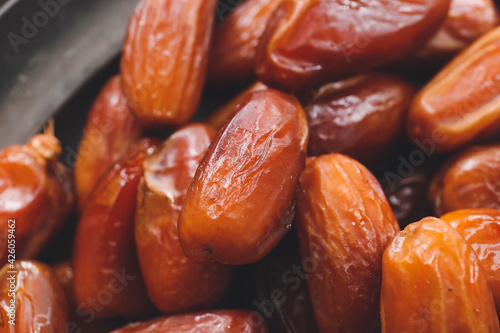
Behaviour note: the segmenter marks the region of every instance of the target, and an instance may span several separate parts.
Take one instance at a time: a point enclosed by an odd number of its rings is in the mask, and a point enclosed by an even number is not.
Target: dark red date
[[[305,108],[309,121],[310,136],[308,153],[313,156],[331,153],[342,153],[358,160],[363,163],[378,161],[386,155],[397,142],[404,130],[404,121],[414,93],[414,89],[408,82],[392,76],[381,74],[367,74],[327,85],[320,89],[313,99]]]
[[[273,15],[261,39],[257,52],[256,71],[260,80],[271,87],[277,87],[295,92],[303,91],[315,86],[339,79],[389,63],[406,55],[425,42],[435,33],[445,19],[450,0],[381,0],[369,1],[293,0],[285,0]]]

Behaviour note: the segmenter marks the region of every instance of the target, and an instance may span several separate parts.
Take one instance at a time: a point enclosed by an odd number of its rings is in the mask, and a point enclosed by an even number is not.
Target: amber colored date
[[[115,331],[111,333],[152,333],[156,332],[169,333],[210,333],[214,332],[221,333],[267,333],[268,331],[263,323],[257,324],[254,314],[250,311],[238,310],[216,310],[176,315],[152,320],[148,322],[131,324]]]
[[[314,158],[308,158],[306,166],[300,177],[300,186],[297,192],[297,227],[300,241],[302,261],[308,260],[316,269],[308,274],[307,280],[318,327],[321,333],[340,332],[368,332],[379,322],[379,295],[382,276],[381,263],[384,250],[393,237],[399,230],[399,226],[379,184],[373,175],[363,166],[349,157],[339,154],[330,154]]]
[[[34,258],[48,241],[58,232],[68,217],[73,207],[73,199],[71,177],[65,167],[57,161],[61,153],[61,147],[59,141],[54,135],[52,125],[49,125],[45,133],[36,135],[25,145],[13,145],[0,151],[0,266],[7,262],[9,252],[7,251],[9,228],[15,235],[15,252],[10,251],[11,259],[27,259]]]
[[[415,142],[434,142],[436,152],[445,152],[454,150],[472,142],[482,141],[497,137],[500,127],[500,101],[497,97],[500,91],[500,27],[492,30],[474,43],[456,57],[444,68],[419,92],[411,106],[407,122],[407,129],[409,137]]]
[[[447,59],[459,52],[491,29],[498,25],[499,19],[495,5],[492,0],[451,0],[450,7],[447,17],[439,31],[416,53],[415,57],[421,59]]]
[[[218,130],[224,126],[225,124],[231,117],[235,111],[238,105],[245,97],[251,93],[267,89],[267,86],[262,83],[257,81],[239,94],[223,105],[215,111],[209,117],[206,121],[211,126]]]
[[[151,312],[152,306],[149,301],[141,275],[137,258],[134,237],[134,224],[139,180],[143,174],[143,163],[145,158],[155,150],[158,141],[150,139],[143,139],[131,147],[129,152],[106,173],[101,181],[93,191],[78,223],[74,251],[74,272],[75,296],[78,304],[90,305],[88,300],[105,299],[98,304],[100,311],[96,311],[96,318],[102,318],[116,315],[131,316],[141,316]]]
[[[415,89],[407,82],[398,78],[382,74],[366,74],[323,86],[305,108],[309,121],[309,130],[310,134],[308,154],[313,156],[331,153],[341,153],[349,156],[363,163],[367,163],[379,160],[393,147],[403,133],[405,116],[411,102]]]
[[[425,218],[419,222],[411,224],[395,237],[384,253],[382,268],[383,272],[381,300],[382,333],[418,332],[500,332],[498,320],[491,292],[485,274],[473,249],[458,232],[444,221],[434,218]]]
[[[444,165],[434,177],[429,188],[429,196],[435,212],[438,216],[456,210],[470,208],[485,208],[500,209],[500,145],[496,145],[485,147],[476,147],[469,149]]]
[[[79,147],[74,170],[75,188],[78,210],[82,211],[92,189],[108,168],[125,154],[133,143],[137,141],[143,133],[143,126],[135,116],[131,113],[121,87],[120,76],[113,76],[106,84],[96,99],[90,111]]]
[[[433,35],[445,19],[449,5],[449,0],[380,0],[365,2],[357,1],[299,0],[284,0],[272,16],[262,37],[257,51],[256,62],[256,71],[260,80],[271,87],[277,87],[291,91],[298,92],[380,66],[385,65],[404,56],[415,49]]]
[[[67,317],[67,303],[63,292],[52,269],[46,265],[35,261],[26,261],[22,260],[14,263],[12,268],[9,264],[4,266],[0,271],[0,332],[16,333],[37,332],[41,333],[66,332]],[[15,306],[13,311],[11,311],[11,300],[15,299]],[[13,312],[15,317],[9,317],[8,314]]]
[[[191,124],[177,131],[153,154],[144,160],[144,176],[139,186],[135,231],[137,252],[141,270],[150,298],[159,310],[165,313],[176,312],[213,305],[224,293],[230,278],[231,267],[216,263],[195,263],[185,256],[178,238],[177,223],[185,195],[198,166],[215,134],[214,128],[201,124]]]
[[[133,112],[145,125],[156,128],[168,125],[179,125],[189,121],[197,109],[205,79],[209,47],[212,33],[215,6],[216,0],[191,0],[187,1],[175,0],[142,0],[138,5],[130,21],[124,44],[120,68],[122,77],[124,91]]]
[[[273,90],[265,90],[248,95],[239,105],[233,117],[219,132],[211,144],[196,173],[183,205],[178,226],[180,240],[184,251],[189,258],[198,262],[215,261],[228,264],[247,264],[258,260],[270,251],[282,238],[287,232],[291,225],[294,192],[300,173],[304,166],[308,135],[306,115],[298,101],[292,96]]]
[[[272,14],[283,0],[247,0],[240,5],[215,28],[214,38],[208,70],[208,82],[221,86],[246,84],[252,80],[255,76],[254,68],[256,49],[260,39]]]
[[[485,273],[491,289],[498,313],[500,309],[500,269],[497,258],[500,256],[500,210],[496,209],[466,209],[456,211],[446,214],[441,217],[443,221],[447,222],[458,231],[475,251]]]

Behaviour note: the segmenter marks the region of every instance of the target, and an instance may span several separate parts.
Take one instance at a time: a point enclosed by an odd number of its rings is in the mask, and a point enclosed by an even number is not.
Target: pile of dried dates
[[[491,0],[140,0],[130,20],[117,75],[107,81],[90,110],[72,170],[59,161],[63,152],[55,128],[65,125],[48,120],[45,130],[24,143],[0,150],[0,312],[0,332],[48,333],[113,332],[232,333],[499,332],[500,288],[500,27],[496,4]],[[211,93],[223,97],[207,117],[200,117],[200,100]],[[62,238],[69,239],[72,250],[51,246],[67,261],[51,262],[46,249]]]

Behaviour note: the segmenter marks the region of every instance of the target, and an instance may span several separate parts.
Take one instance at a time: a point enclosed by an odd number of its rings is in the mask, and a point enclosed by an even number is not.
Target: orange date
[[[54,273],[50,267],[39,262],[22,260],[14,263],[5,265],[0,271],[0,333],[18,333],[37,332],[42,333],[65,332],[68,319],[66,299],[62,289]],[[14,298],[15,305],[11,306]],[[8,314],[15,314],[10,318]]]
[[[213,127],[218,130],[222,128],[225,124],[231,117],[235,111],[238,105],[245,97],[251,93],[258,91],[267,89],[267,86],[262,83],[258,81],[249,87],[244,90],[236,96],[226,103],[219,108],[210,115],[206,122]]]
[[[71,177],[66,168],[57,161],[61,153],[61,146],[59,141],[54,135],[52,123],[43,134],[39,134],[30,139],[27,145],[14,145],[6,148],[0,152],[0,265],[6,264],[9,253],[13,258],[13,253],[8,251],[8,245],[12,240],[12,235],[15,236],[15,259],[27,259],[34,258],[44,246],[61,228],[71,212],[74,200]]]
[[[210,83],[223,87],[223,86],[240,85],[250,82],[255,76],[254,68],[256,49],[259,41],[271,16],[282,0],[247,0],[240,5],[230,14],[215,28],[214,37],[214,43],[212,48],[208,71],[208,79]]]
[[[91,199],[87,204],[78,223],[74,249],[74,273],[75,297],[78,304],[82,304],[84,308],[93,307],[97,318],[103,318],[117,315],[130,316],[142,316],[150,313],[153,308],[147,296],[146,290],[142,279],[137,258],[134,237],[134,224],[139,180],[143,174],[143,160],[154,151],[158,144],[157,140],[147,139],[142,139],[131,147],[129,151],[119,162],[115,163],[91,194]]]
[[[215,137],[201,163],[188,190],[179,219],[178,227],[180,240],[185,254],[193,260],[201,262],[215,261],[227,264],[246,264],[256,261],[264,256],[280,241],[290,228],[292,216],[292,202],[299,175],[304,166],[308,135],[306,115],[296,98],[274,90],[265,90],[248,95],[238,106],[233,116]]]
[[[382,268],[383,273],[381,299],[382,333],[415,332],[500,332],[498,320],[492,295],[485,274],[473,249],[453,227],[441,220],[429,217],[408,226],[394,238],[384,253]]]
[[[416,53],[415,57],[419,59],[429,59],[446,60],[466,47],[491,29],[498,25],[499,19],[495,5],[492,0],[451,0],[450,7],[447,17],[439,31]]]
[[[215,134],[214,130],[209,126],[200,124],[191,124],[177,131],[153,154],[144,160],[144,177],[140,182],[135,227],[135,235],[138,258],[149,296],[158,309],[165,313],[178,312],[212,305],[222,296],[229,282],[231,267],[216,263],[195,263],[185,256],[178,238],[177,223],[186,192],[200,162]]]
[[[379,322],[379,298],[382,275],[381,266],[383,252],[394,235],[399,231],[399,227],[380,185],[373,175],[363,166],[349,157],[339,154],[331,154],[313,158],[308,158],[306,166],[300,177],[300,186],[297,192],[297,225],[303,262],[310,261],[310,267],[317,267],[306,277],[319,330],[323,333],[338,332],[368,332]]]
[[[500,209],[500,145],[495,145],[486,147],[475,147],[467,150],[444,165],[432,179],[429,190],[429,197],[432,204],[437,215],[441,215],[456,210],[470,208],[487,208]]]
[[[500,210],[496,209],[466,209],[456,211],[446,214],[441,217],[443,221],[447,222],[459,232],[475,251],[488,280],[498,312],[500,308],[500,268],[497,263],[497,259],[500,254]]]
[[[254,314],[249,311],[239,310],[219,310],[215,311],[209,311],[176,315],[168,317],[155,319],[150,322],[131,324],[111,333],[155,333],[159,332],[166,333],[254,333],[267,333],[268,331],[264,323],[256,323]]]
[[[500,27],[492,30],[471,45],[456,57],[435,76],[416,96],[410,109],[407,122],[407,131],[411,140],[417,144],[421,143],[432,144],[437,152],[447,152],[455,150],[468,144],[497,138],[500,127],[500,99],[497,98],[500,92]]]
[[[137,141],[143,133],[143,126],[135,116],[131,113],[121,87],[120,76],[113,76],[106,84],[96,99],[90,111],[79,147],[74,170],[75,187],[78,209],[81,213],[92,189],[111,165],[122,157],[133,143]]]
[[[216,0],[197,0],[181,1],[159,0],[141,0],[131,18],[124,43],[120,69],[124,91],[132,111],[146,126],[160,128],[170,125],[180,125],[189,121],[197,109],[205,80],[213,23]]]

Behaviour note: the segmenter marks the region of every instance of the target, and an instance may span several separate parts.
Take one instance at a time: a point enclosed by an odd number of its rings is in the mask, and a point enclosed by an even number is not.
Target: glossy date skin
[[[177,131],[153,154],[144,160],[144,176],[139,185],[135,230],[135,237],[139,262],[149,296],[158,309],[165,313],[179,312],[191,309],[211,306],[222,296],[228,284],[232,267],[216,263],[196,263],[186,258],[179,241],[177,227],[178,218],[185,195],[201,160],[216,133],[213,128],[202,124],[191,124]]]
[[[305,108],[308,117],[310,135],[308,151],[309,155],[315,156],[331,153],[341,153],[349,156],[363,163],[375,162],[385,155],[400,137],[404,129],[405,116],[414,94],[414,89],[408,82],[395,77],[383,74],[366,74],[323,86]]]
[[[493,295],[497,310],[497,313],[500,309],[500,269],[497,258],[500,256],[500,210],[496,209],[467,209],[455,211],[444,215],[440,219],[448,223],[460,233],[476,253],[484,271]]]
[[[8,229],[12,229],[15,237],[15,258],[11,256],[10,259],[26,259],[34,258],[48,241],[60,230],[72,210],[74,199],[71,178],[66,168],[57,161],[61,153],[60,141],[54,136],[52,124],[48,126],[46,133],[36,135],[25,145],[13,145],[0,151],[0,265],[6,264],[9,255],[7,247],[10,241]]]
[[[500,54],[500,27],[492,30],[471,45],[456,57],[433,78],[419,93],[415,98],[409,112],[407,123],[407,131],[411,140],[423,142],[430,141],[434,143],[436,152],[450,152],[471,143],[497,138],[500,127],[500,101],[498,97],[500,90],[500,68],[499,64]]]
[[[256,325],[255,320],[250,311],[236,310],[218,310],[214,311],[209,311],[176,315],[152,320],[148,322],[131,324],[115,331],[111,333],[153,333],[157,332],[168,333],[210,333],[214,332],[221,333],[267,333],[268,331],[264,324]]]
[[[444,165],[434,177],[429,188],[429,197],[437,215],[441,215],[456,210],[470,208],[485,208],[500,209],[500,145],[493,145],[495,146],[474,147],[467,150]]]
[[[254,68],[256,49],[262,35],[271,16],[282,0],[247,0],[240,5],[219,24],[215,27],[214,38],[208,70],[208,78],[209,84],[214,84],[221,87],[235,85],[241,85],[250,82],[255,76]]]
[[[445,19],[449,5],[449,0],[427,0],[409,1],[379,0],[366,3],[358,1],[302,0],[284,0],[273,15],[261,39],[256,55],[256,70],[259,80],[270,86],[294,92],[301,92],[312,87],[347,77],[353,74],[372,69],[387,64],[404,56],[415,49],[433,35]]]
[[[422,60],[427,59],[447,60],[493,28],[499,24],[499,17],[493,0],[451,0],[450,6],[447,17],[439,31],[416,53],[415,57]]]
[[[257,81],[226,103],[212,113],[208,118],[206,122],[213,127],[218,130],[222,128],[231,117],[235,111],[239,103],[249,94],[254,92],[268,89],[268,87],[261,82]]]
[[[209,47],[211,39],[216,0],[192,0],[188,1],[152,0],[142,0],[138,5],[130,21],[124,44],[120,68],[124,91],[130,107],[138,118],[148,127],[159,128],[169,125],[181,125],[190,120],[198,106],[206,74]]]
[[[319,330],[323,333],[338,332],[370,332],[379,321],[379,298],[382,275],[381,266],[383,252],[393,237],[399,230],[399,226],[379,184],[374,176],[363,166],[349,157],[339,154],[331,154],[313,158],[308,158],[306,166],[300,177],[300,186],[297,192],[297,229],[299,235],[302,259],[312,261],[311,265],[318,268],[306,277]]]
[[[12,269],[9,265],[4,265],[0,272],[0,317],[2,320],[0,323],[0,332],[11,333],[20,333],[33,332],[42,333],[65,332],[67,321],[67,303],[63,292],[52,269],[46,265],[35,261],[28,261],[22,260],[14,262]],[[9,296],[11,281],[15,286],[15,295],[16,305],[14,325],[10,325],[8,316],[10,303],[14,296]],[[15,281],[7,279],[13,275],[8,271],[15,271]]]
[[[308,135],[306,115],[298,101],[293,97],[274,90],[265,90],[248,95],[239,105],[230,121],[217,133],[198,169],[187,193],[182,209],[178,226],[180,240],[185,254],[193,260],[200,262],[215,261],[228,264],[247,264],[258,260],[268,253],[282,238],[291,226],[292,213],[291,208],[298,177],[304,166]]]
[[[82,211],[92,189],[108,168],[125,154],[133,143],[137,141],[144,132],[144,128],[138,119],[131,113],[121,87],[120,77],[118,75],[110,78],[97,97],[90,111],[79,147],[74,169],[75,191],[79,211]]]
[[[382,333],[414,332],[500,332],[498,321],[492,295],[485,274],[473,249],[453,227],[441,220],[429,217],[408,226],[395,237],[384,253],[381,304]]]
[[[141,316],[151,313],[152,305],[149,301],[141,275],[137,258],[134,237],[134,226],[138,187],[139,182],[143,174],[143,163],[145,158],[155,150],[159,142],[153,139],[142,139],[131,147],[128,153],[118,162],[114,164],[91,194],[91,198],[86,207],[78,223],[74,251],[74,271],[75,297],[78,304],[88,305],[89,301],[104,293],[112,295],[111,300],[100,303],[100,311],[96,311],[96,318],[103,318],[117,315],[130,316]]]

